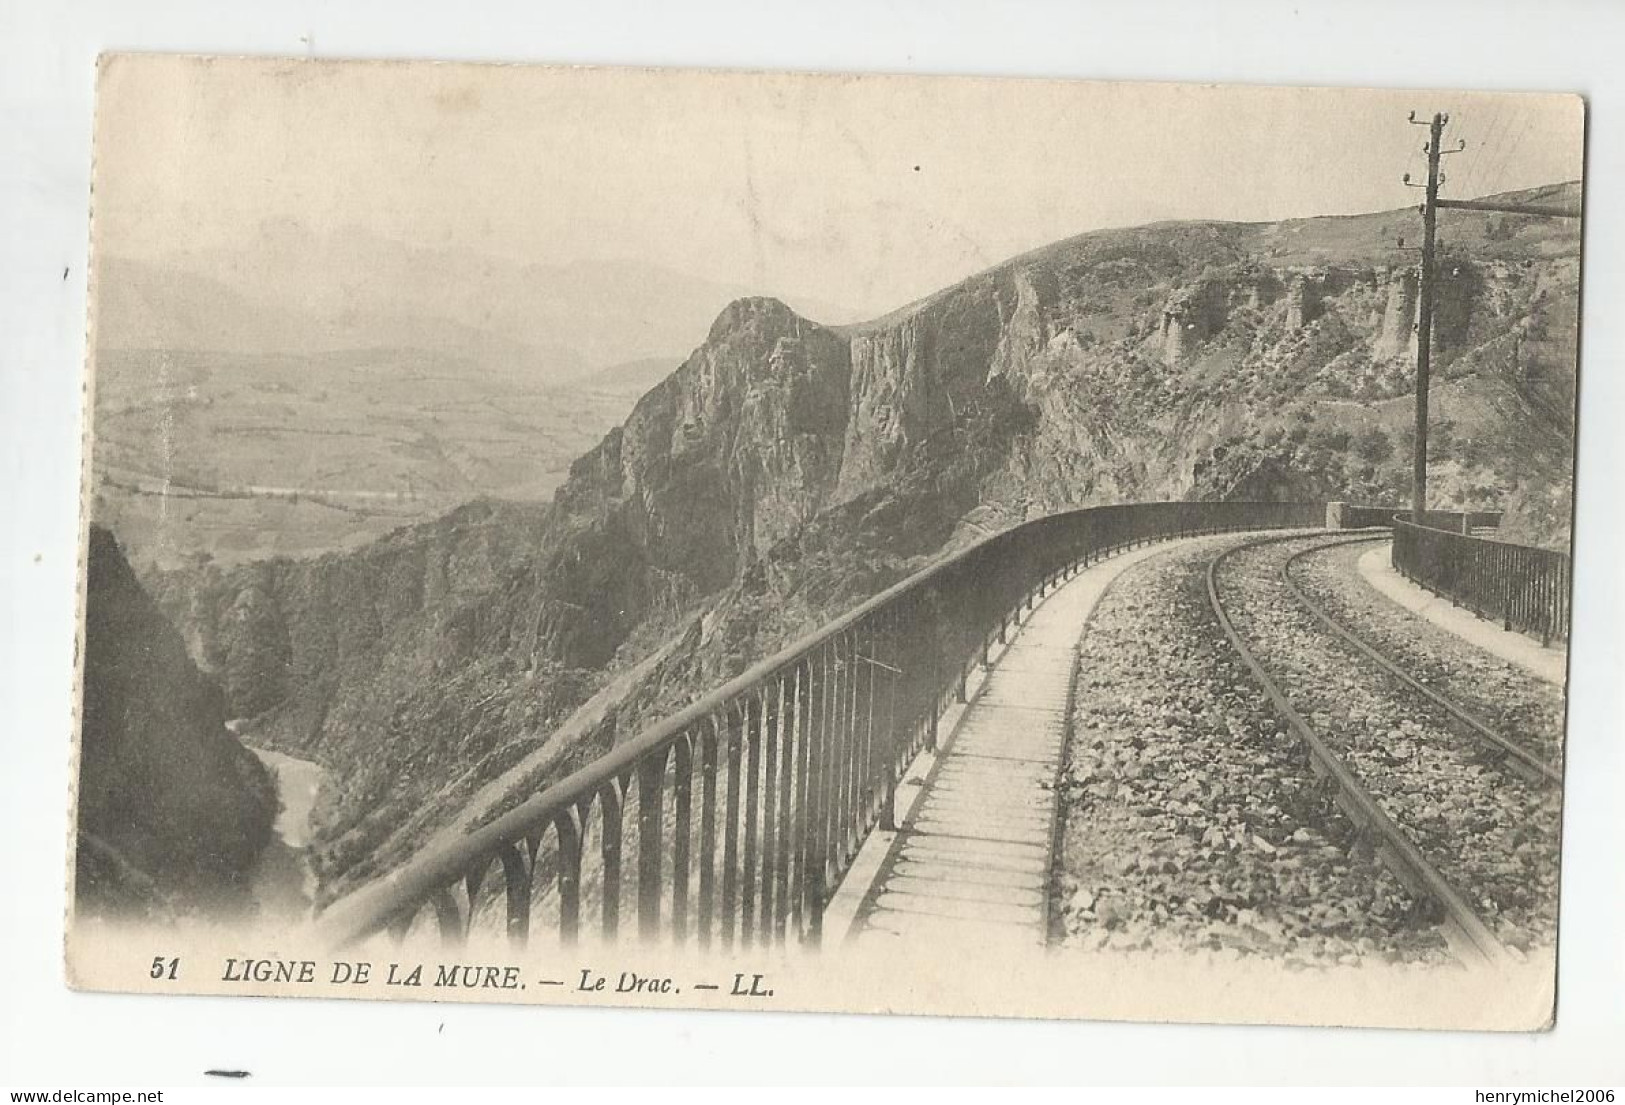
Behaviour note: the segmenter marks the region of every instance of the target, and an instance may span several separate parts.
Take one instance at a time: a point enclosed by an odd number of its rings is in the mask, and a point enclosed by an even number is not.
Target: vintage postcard
[[[1552,1023],[1557,945],[1585,106],[1577,96],[118,55],[101,61],[95,131],[82,664],[66,956],[72,986],[136,992],[1536,1030]]]

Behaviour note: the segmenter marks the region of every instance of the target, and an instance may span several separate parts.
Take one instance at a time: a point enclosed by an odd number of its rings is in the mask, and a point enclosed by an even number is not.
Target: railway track
[[[1504,758],[1507,767],[1533,783],[1555,786],[1562,784],[1561,768],[1545,760],[1519,742],[1508,738],[1458,704],[1416,678],[1382,650],[1344,626],[1304,589],[1291,570],[1306,557],[1344,546],[1388,539],[1388,532],[1380,534],[1365,535],[1320,543],[1295,553],[1281,565],[1280,576],[1296,599],[1328,629],[1381,669],[1456,719],[1496,755]]]
[[[1516,877],[1521,867],[1541,872],[1546,851],[1545,818],[1559,770],[1434,690],[1422,684],[1382,652],[1341,625],[1293,579],[1292,566],[1314,552],[1376,537],[1368,535],[1314,543],[1283,558],[1267,576],[1252,561],[1279,555],[1273,547],[1313,539],[1300,533],[1259,538],[1225,548],[1209,561],[1206,572],[1207,600],[1224,634],[1283,721],[1308,752],[1312,768],[1338,806],[1384,863],[1417,897],[1433,904],[1444,935],[1460,960],[1499,965],[1522,956],[1504,937],[1509,933],[1528,946],[1532,930],[1544,932],[1546,911],[1555,911],[1555,850],[1550,854],[1550,885],[1523,892]],[[1452,726],[1445,739],[1427,741],[1414,761],[1384,770],[1383,723],[1372,724],[1368,714],[1338,723],[1328,712],[1341,692],[1351,699],[1380,699],[1384,710],[1393,710],[1406,694]],[[1295,651],[1272,652],[1261,643],[1272,633],[1283,636],[1289,631],[1306,652],[1331,647],[1323,656],[1336,663],[1351,656],[1368,668],[1365,676],[1348,668],[1337,689],[1311,686],[1318,681],[1286,670]],[[1484,832],[1470,835],[1428,819],[1447,800],[1475,815]],[[1285,597],[1312,620],[1304,624],[1293,611],[1267,609]],[[1526,813],[1538,841],[1519,835],[1518,812]],[[1391,682],[1374,693],[1375,683],[1359,683],[1372,669]],[[1425,731],[1418,724],[1413,731],[1388,733],[1404,745]],[[1321,634],[1320,642],[1303,636],[1308,625]],[[1413,768],[1424,759],[1431,778]],[[1514,857],[1503,863],[1497,848]]]
[[[1214,554],[1240,538],[1215,536],[1155,558],[1126,574],[1102,600],[1080,645],[1068,756],[1059,781],[1062,814],[1052,889],[1057,946],[1093,951],[1194,955],[1223,962],[1257,957],[1296,970],[1374,965],[1437,967],[1459,962],[1439,926],[1434,908],[1392,873],[1305,767],[1303,744],[1282,721],[1213,618],[1204,573]]]
[[[1362,578],[1362,564],[1377,558],[1387,562],[1388,542],[1330,543],[1292,559],[1290,576],[1308,598],[1338,625],[1397,666],[1399,672],[1434,692],[1496,736],[1508,740],[1543,766],[1524,764],[1525,756],[1505,756],[1502,769],[1522,771],[1532,781],[1557,782],[1563,769],[1565,713],[1562,688],[1502,657],[1485,651],[1418,613],[1379,598],[1372,583]]]

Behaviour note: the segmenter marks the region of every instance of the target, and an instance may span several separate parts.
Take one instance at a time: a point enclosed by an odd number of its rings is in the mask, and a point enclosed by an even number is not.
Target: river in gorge
[[[281,923],[305,921],[311,916],[317,882],[307,859],[312,832],[312,814],[326,774],[319,764],[274,751],[248,746],[272,772],[282,805],[273,826],[273,836],[257,862],[251,881],[251,889],[260,919]]]

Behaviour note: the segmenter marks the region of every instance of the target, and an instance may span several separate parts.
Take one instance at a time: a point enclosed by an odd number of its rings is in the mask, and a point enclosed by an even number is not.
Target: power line
[[[1469,187],[1472,164],[1480,152],[1476,144],[1474,148],[1456,162],[1451,183],[1456,190],[1465,192]],[[1458,131],[1464,131],[1464,123],[1470,124],[1476,117],[1469,108],[1464,120],[1460,109],[1451,116]]]
[[[1534,130],[1536,119],[1531,116],[1506,154],[1504,161],[1504,166],[1510,167],[1514,161],[1517,152],[1530,131]]]
[[[1473,144],[1474,151],[1468,168],[1474,187],[1462,190],[1468,195],[1474,195],[1483,192],[1485,188],[1486,173],[1493,165],[1490,151],[1506,124],[1505,109],[1498,104],[1489,124]]]
[[[1493,164],[1489,157],[1490,149],[1503,133],[1508,120],[1504,102],[1497,101],[1483,134],[1473,143],[1465,173],[1467,181],[1461,190],[1464,195],[1471,196],[1484,193],[1487,189],[1480,171]]]
[[[1507,190],[1512,181],[1508,179],[1506,171],[1511,165],[1526,136],[1535,126],[1537,121],[1534,117],[1522,114],[1514,108],[1509,108],[1504,124],[1499,131],[1485,141],[1483,155],[1479,162],[1488,170],[1489,179],[1481,182],[1476,194],[1485,195]],[[1517,126],[1521,119],[1522,127]]]

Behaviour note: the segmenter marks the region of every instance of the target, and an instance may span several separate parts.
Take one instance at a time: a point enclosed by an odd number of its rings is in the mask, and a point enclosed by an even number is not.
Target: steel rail
[[[1375,534],[1327,542],[1297,552],[1283,563],[1280,570],[1281,578],[1304,607],[1341,638],[1388,673],[1416,691],[1470,729],[1476,737],[1517,762],[1533,777],[1530,781],[1552,785],[1561,784],[1561,770],[1500,733],[1434,689],[1429,687],[1404,670],[1393,659],[1340,623],[1306,592],[1291,574],[1291,566],[1309,555],[1348,545],[1390,539],[1389,534]]]
[[[1510,954],[1465,898],[1421,852],[1401,828],[1379,805],[1375,798],[1291,703],[1282,689],[1242,639],[1220,597],[1217,579],[1219,566],[1234,554],[1265,545],[1304,539],[1302,533],[1253,539],[1227,548],[1209,562],[1205,577],[1210,605],[1226,637],[1281,716],[1309,751],[1313,770],[1335,782],[1338,804],[1359,829],[1380,837],[1378,851],[1389,868],[1414,892],[1429,898],[1438,904],[1475,959],[1494,966],[1511,962]]]

